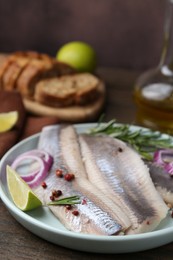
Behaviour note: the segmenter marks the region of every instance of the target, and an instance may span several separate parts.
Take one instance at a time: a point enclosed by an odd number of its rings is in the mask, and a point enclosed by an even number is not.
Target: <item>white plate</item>
[[[77,233],[66,230],[64,226],[60,223],[48,209],[42,208],[31,211],[28,214],[21,211],[14,205],[8,192],[6,178],[6,170],[5,172],[6,165],[11,163],[17,155],[28,150],[36,148],[39,137],[39,133],[30,137],[19,143],[9,150],[2,159],[0,165],[0,196],[9,211],[19,223],[20,223],[27,229],[33,233],[46,240],[65,247],[82,251],[101,253],[124,253],[141,251],[161,246],[173,241],[173,220],[170,216],[160,224],[156,231],[141,234],[124,236],[110,236],[112,237],[104,236],[88,235],[80,233]],[[94,126],[94,124],[81,124],[76,126],[78,131],[83,133],[87,129]]]

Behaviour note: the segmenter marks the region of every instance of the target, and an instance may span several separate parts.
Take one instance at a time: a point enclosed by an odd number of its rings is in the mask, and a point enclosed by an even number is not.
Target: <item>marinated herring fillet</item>
[[[73,126],[61,126],[61,131],[59,140],[63,156],[64,161],[68,168],[72,173],[74,173],[77,178],[77,182],[82,184],[81,179],[84,178],[86,179],[88,177],[84,166],[82,158],[79,144],[78,140],[78,136]],[[97,190],[97,194],[99,193],[98,203],[101,199],[102,204],[105,203],[105,205],[109,206],[111,208],[107,210],[109,211],[113,211],[115,219],[124,227],[124,230],[128,228],[130,226],[130,222],[128,217],[127,216],[120,207],[109,199],[108,199],[107,195],[106,195],[101,192],[94,186],[89,182],[88,183],[88,189],[90,185],[90,189],[87,190],[89,193],[93,193],[94,196],[94,190]],[[94,197],[91,198],[94,200]],[[95,193],[95,197],[97,197],[96,195]]]
[[[72,181],[67,181],[63,178],[58,178],[56,175],[56,170],[60,168],[62,169],[64,173],[70,170],[67,166],[63,158],[62,145],[61,140],[61,131],[63,128],[55,126],[43,128],[39,141],[38,148],[44,150],[48,152],[52,155],[54,159],[54,163],[52,168],[48,176],[45,180],[47,187],[46,189],[39,187],[34,190],[39,198],[46,204],[50,202],[50,197],[52,190],[61,190],[65,198],[66,197],[76,195],[80,197],[81,201],[81,204],[77,204],[73,206],[73,210],[69,210],[64,206],[50,206],[51,211],[54,213],[65,227],[73,231],[77,232],[81,232],[93,234],[110,235],[118,234],[123,231],[129,227],[129,221],[127,220],[128,224],[126,226],[122,226],[123,220],[123,213],[122,216],[122,220],[118,221],[115,217],[117,214],[114,208],[110,207],[114,204],[98,189],[88,181],[85,177],[85,172],[80,177],[80,172],[75,172],[75,179]],[[78,216],[72,215],[74,210],[80,213]],[[71,139],[73,140],[71,144],[75,144],[75,140]],[[77,155],[79,152],[77,150]],[[78,159],[81,160],[81,157]]]
[[[131,222],[131,227],[128,231],[128,234],[148,232],[154,230],[157,226],[166,216],[168,212],[168,208],[156,190],[150,177],[148,168],[141,159],[139,155],[122,141],[106,136],[97,136],[81,135],[79,137],[82,155],[85,165],[89,181],[99,188],[121,207],[129,217]]]
[[[157,190],[162,197],[165,202],[171,207],[173,207],[173,179],[171,175],[161,166],[157,165],[156,163],[150,162],[146,162],[147,166],[148,165],[151,178]]]

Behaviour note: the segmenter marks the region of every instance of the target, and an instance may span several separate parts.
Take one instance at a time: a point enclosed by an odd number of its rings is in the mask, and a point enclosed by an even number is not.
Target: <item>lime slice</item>
[[[18,175],[16,171],[11,168],[11,167],[7,165],[7,170],[6,168],[7,176],[7,183],[10,194],[16,206],[23,211],[28,211],[36,208],[41,206],[42,204],[42,203],[34,193],[31,189],[26,182],[24,182],[22,178]]]
[[[3,132],[5,132],[9,130],[17,123],[18,117],[18,112],[16,111],[11,111],[13,112],[1,113],[0,114],[0,133]]]
[[[64,62],[70,65],[80,72],[94,72],[96,65],[97,62],[96,53],[92,46],[86,43],[78,41],[74,42],[70,42],[62,46],[58,51],[56,55],[56,59],[59,61]]]

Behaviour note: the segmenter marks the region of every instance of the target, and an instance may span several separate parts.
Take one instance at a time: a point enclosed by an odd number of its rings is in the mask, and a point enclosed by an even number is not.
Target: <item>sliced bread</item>
[[[73,76],[72,79],[76,88],[75,103],[79,105],[84,105],[94,100],[98,94],[98,86],[100,82],[98,78],[95,76],[89,73],[80,73]]]
[[[22,96],[33,99],[32,98],[34,94],[35,88],[36,83],[40,81],[42,79],[48,77],[52,77],[54,71],[56,72],[54,69],[53,65],[54,64],[50,61],[31,59],[30,61],[20,75],[20,76],[17,81],[16,85],[18,90],[22,95]]]
[[[24,57],[30,59],[44,60],[47,61],[47,60],[49,61],[53,59],[52,57],[46,54],[37,52],[36,51],[32,51],[28,50],[30,51],[17,51],[12,54],[15,55],[17,57]]]
[[[6,71],[15,58],[13,55],[9,55],[11,56],[6,56],[8,57],[4,59],[1,64],[0,69],[0,89],[4,89],[3,78]]]
[[[34,51],[19,51],[13,53],[9,55],[4,59],[0,65],[0,89],[9,90],[16,90],[20,92],[22,96],[26,98],[33,99],[35,88],[36,83],[41,80],[45,78],[49,78],[64,75],[71,74],[76,71],[68,65],[57,61],[56,59],[46,54],[39,53]]]
[[[57,78],[53,78],[45,80],[39,82],[36,86],[35,94],[34,97],[37,102],[50,106],[55,107],[64,107],[69,106],[74,104],[75,96],[76,92],[72,81],[67,80],[69,79],[64,78],[60,80]]]
[[[79,74],[69,75],[43,80],[36,84],[34,99],[38,102],[48,106],[55,107],[61,107],[73,105],[84,105],[89,103],[97,98],[98,92],[98,86],[100,82],[97,77],[89,73],[77,73]]]
[[[16,84],[17,80],[22,72],[29,62],[29,58],[19,57],[15,59],[8,65],[8,66],[4,72],[2,79],[3,85],[5,90],[15,90],[16,88]]]

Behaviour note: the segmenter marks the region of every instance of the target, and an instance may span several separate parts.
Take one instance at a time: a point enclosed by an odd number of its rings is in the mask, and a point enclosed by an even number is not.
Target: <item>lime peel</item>
[[[9,111],[11,112],[1,113],[0,114],[0,133],[2,133],[8,131],[14,127],[14,126],[17,122],[19,117],[18,111]]]
[[[32,210],[41,206],[42,206],[42,202],[40,200],[34,193],[27,183],[21,178],[19,174],[8,165],[7,165],[6,169],[7,177],[7,183],[9,191],[13,201],[17,207],[23,211],[27,211]]]

